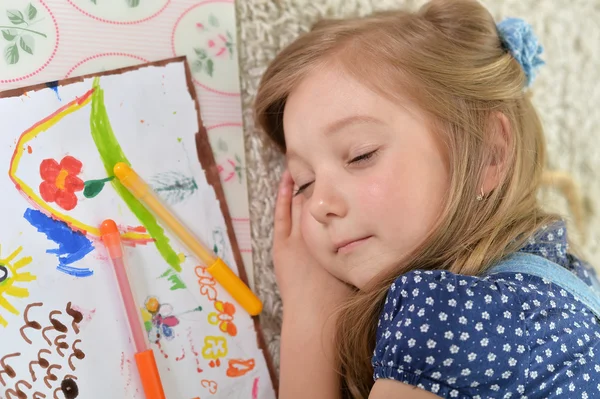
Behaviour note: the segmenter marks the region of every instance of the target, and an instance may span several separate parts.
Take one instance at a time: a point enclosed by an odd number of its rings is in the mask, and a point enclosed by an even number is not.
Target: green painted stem
[[[36,34],[41,36],[45,38],[47,38],[47,35],[40,32],[29,29],[24,28],[16,26],[0,26],[0,29],[14,29],[21,30]]]
[[[96,181],[105,183],[111,181],[115,178],[115,177],[116,176],[111,176],[103,179],[99,179]]]
[[[94,91],[92,95],[92,100],[90,120],[91,133],[107,173],[109,175],[113,175],[113,168],[116,163],[121,162],[131,165],[127,159],[115,136],[110,123],[104,102],[104,93],[99,84],[99,78],[95,77],[93,84]],[[112,183],[118,195],[122,198],[129,208],[144,226],[150,235],[155,240],[155,244],[160,254],[171,267],[179,273],[181,270],[180,259],[169,243],[168,238],[152,213],[145,208],[142,203],[138,200],[115,178]]]

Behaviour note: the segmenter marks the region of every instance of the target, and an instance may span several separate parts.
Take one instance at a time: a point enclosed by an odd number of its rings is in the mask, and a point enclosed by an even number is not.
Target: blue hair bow
[[[527,82],[526,86],[529,87],[533,82],[535,78],[537,69],[546,63],[539,57],[543,52],[543,48],[533,31],[532,26],[523,20],[518,18],[508,18],[497,24],[498,33],[503,45],[519,63],[522,67],[527,78]]]

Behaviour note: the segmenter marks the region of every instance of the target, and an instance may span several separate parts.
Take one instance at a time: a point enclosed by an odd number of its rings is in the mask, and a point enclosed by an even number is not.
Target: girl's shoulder
[[[520,273],[505,273],[483,277],[462,275],[442,270],[428,271],[416,270],[399,277],[390,287],[379,320],[373,362],[375,378],[391,378],[426,389],[443,397],[458,397],[495,396],[494,392],[513,392],[516,398],[524,391],[531,376],[539,377],[536,382],[544,387],[553,377],[551,370],[568,369],[563,363],[561,355],[571,362],[577,352],[587,357],[586,349],[599,343],[600,329],[592,313],[561,288],[542,278]],[[596,383],[600,382],[600,369],[595,374]]]
[[[405,331],[415,328],[422,333],[428,333],[431,328],[438,330],[448,327],[449,333],[442,336],[452,336],[456,331],[469,330],[482,331],[485,323],[485,330],[490,330],[490,323],[494,321],[502,322],[504,326],[518,327],[523,321],[519,310],[528,310],[527,299],[535,300],[537,296],[557,297],[551,284],[533,276],[526,276],[519,273],[504,273],[497,275],[484,277],[463,275],[441,270],[426,271],[422,270],[415,270],[398,277],[390,287],[379,319],[378,330],[385,336],[390,329]],[[496,329],[502,335],[507,328],[499,325]],[[462,334],[463,340],[470,334]]]

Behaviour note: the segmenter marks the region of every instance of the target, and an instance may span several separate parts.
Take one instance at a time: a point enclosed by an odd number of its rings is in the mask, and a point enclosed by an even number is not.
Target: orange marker
[[[142,328],[142,324],[139,311],[135,301],[125,266],[120,235],[117,226],[113,220],[107,219],[102,224],[100,228],[102,239],[108,251],[112,261],[128,320],[131,333],[135,348],[135,360],[143,387],[145,395],[147,399],[165,399],[165,396],[153,352],[149,345],[146,335]]]
[[[114,173],[121,183],[141,202],[160,219],[179,240],[202,262],[207,266],[207,270],[224,289],[251,315],[258,315],[262,309],[262,304],[260,300],[238,276],[227,266],[225,262],[204,246],[161,202],[151,189],[131,167],[121,162],[114,165]]]

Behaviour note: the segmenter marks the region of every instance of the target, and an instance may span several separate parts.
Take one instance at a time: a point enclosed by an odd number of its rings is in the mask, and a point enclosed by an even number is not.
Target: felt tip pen
[[[165,399],[165,396],[153,351],[150,347],[145,333],[142,328],[142,323],[139,310],[138,311],[125,265],[120,235],[118,228],[113,220],[107,219],[100,225],[101,236],[111,258],[122,299],[126,313],[129,326],[135,349],[135,359],[145,395],[146,399]]]
[[[223,260],[218,257],[195,237],[188,228],[183,225],[165,206],[145,181],[126,163],[121,162],[114,165],[114,174],[125,187],[171,231],[188,249],[194,255],[207,266],[207,270],[224,289],[251,315],[258,315],[262,310],[262,302],[236,274],[229,268]]]

